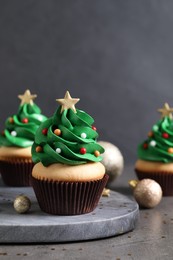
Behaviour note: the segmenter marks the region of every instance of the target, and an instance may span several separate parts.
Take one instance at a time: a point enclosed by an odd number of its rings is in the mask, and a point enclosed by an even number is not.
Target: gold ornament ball
[[[16,211],[17,212],[21,214],[26,213],[28,212],[31,206],[31,202],[29,198],[27,196],[23,195],[19,195],[19,197],[18,195],[14,201],[14,205],[13,203],[14,208]]]
[[[160,185],[155,181],[151,179],[144,179],[140,181],[137,181],[136,183],[136,187],[134,187],[134,189],[133,194],[135,199],[138,203],[140,207],[147,208],[153,208],[159,204],[162,198],[162,190]]]
[[[122,174],[122,173],[124,166],[124,160],[122,154],[119,149],[118,147],[117,147],[113,144],[109,142],[103,141],[98,141],[98,142],[105,150],[106,151],[102,154],[101,155],[103,159],[102,159],[101,163],[105,166],[106,172],[109,176],[108,183],[109,185],[115,179]]]

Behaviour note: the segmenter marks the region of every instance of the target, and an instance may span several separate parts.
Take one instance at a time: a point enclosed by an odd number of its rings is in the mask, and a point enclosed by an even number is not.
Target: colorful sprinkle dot
[[[148,137],[153,137],[153,135],[154,135],[152,131],[151,130],[148,134]]]
[[[100,156],[100,153],[97,149],[94,153],[94,154],[96,157]]]
[[[98,129],[94,126],[92,126],[92,129],[96,131]]]
[[[86,133],[81,133],[81,138],[85,139],[87,137]]]
[[[59,129],[55,129],[54,132],[55,135],[60,136],[61,134],[61,130]]]
[[[80,152],[81,154],[85,154],[86,152],[86,148],[82,147],[81,149],[80,147]]]
[[[12,125],[14,123],[14,119],[11,117],[10,116],[9,121]]]
[[[158,131],[159,127],[156,125],[155,125],[152,127],[153,131]]]
[[[148,148],[148,144],[146,143],[144,143],[143,146],[144,149],[147,149]]]
[[[165,132],[163,134],[162,132],[162,137],[166,139],[170,138],[169,137],[169,134]]]
[[[42,131],[43,136],[44,135],[47,135],[48,129],[46,128],[45,127]]]
[[[173,153],[173,147],[171,147],[168,149],[168,153]]]
[[[156,146],[156,142],[157,141],[153,140],[150,142],[150,146],[155,147]]]
[[[60,148],[56,148],[56,153],[61,153],[61,149]]]
[[[37,153],[42,152],[43,148],[41,146],[37,146],[35,150],[36,150]]]
[[[11,135],[15,137],[16,135],[17,137],[17,132],[16,131],[12,131],[11,134]]]
[[[23,118],[22,121],[24,123],[28,123],[28,118]]]

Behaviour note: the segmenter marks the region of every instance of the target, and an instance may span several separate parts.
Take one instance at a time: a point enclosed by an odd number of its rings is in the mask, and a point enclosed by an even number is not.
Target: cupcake
[[[97,205],[108,179],[108,175],[105,174],[105,168],[101,162],[102,158],[101,153],[105,152],[103,147],[96,142],[98,135],[95,125],[93,126],[94,121],[93,118],[83,111],[75,108],[75,104],[80,100],[71,97],[67,90],[64,99],[56,99],[60,104],[53,116],[41,124],[36,133],[35,141],[32,147],[32,157],[35,164],[32,171],[32,185],[41,210],[50,214],[59,215],[77,215],[91,212],[95,209]]]
[[[47,117],[41,114],[41,110],[33,101],[36,97],[36,95],[31,95],[30,91],[26,90],[24,94],[18,96],[21,101],[17,114],[13,114],[12,116],[8,117],[5,123],[5,128],[0,136],[0,172],[3,180],[6,185],[11,186],[18,186],[16,187],[25,186],[29,186],[30,184],[31,170],[32,172],[33,165],[31,153],[31,147],[34,141],[36,131],[41,123],[47,119]]]
[[[161,119],[157,123],[153,125],[152,130],[148,134],[148,138],[138,146],[138,159],[135,165],[135,170],[137,175],[140,180],[145,178],[149,178],[154,180],[159,183],[162,188],[163,194],[165,196],[173,196],[173,121],[172,116],[173,108],[170,108],[166,102],[164,107],[158,110],[161,114]]]

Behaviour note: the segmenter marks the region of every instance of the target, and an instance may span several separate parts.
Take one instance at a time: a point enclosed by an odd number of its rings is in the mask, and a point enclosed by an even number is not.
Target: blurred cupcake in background
[[[173,196],[173,123],[172,114],[173,110],[166,102],[162,108],[157,110],[161,113],[161,119],[155,124],[153,126],[151,130],[148,134],[148,138],[141,143],[138,147],[137,154],[138,152],[138,159],[135,165],[135,170],[137,175],[140,180],[145,178],[149,178],[154,180],[159,183],[162,188],[163,194],[165,196]]]
[[[40,124],[48,118],[46,116],[41,114],[41,109],[32,101],[38,96],[30,93],[30,90],[26,90],[23,95],[18,96],[21,101],[21,103],[16,114],[13,114],[7,118],[4,129],[1,133],[0,138],[0,172],[3,180],[6,185],[11,186],[30,186],[30,177],[33,165],[31,154],[31,147],[34,141],[35,134]]]

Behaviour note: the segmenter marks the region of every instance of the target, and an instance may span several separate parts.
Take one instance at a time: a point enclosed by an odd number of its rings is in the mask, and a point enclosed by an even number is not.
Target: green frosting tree
[[[173,162],[173,121],[172,116],[173,108],[170,108],[168,104],[166,102],[164,106],[164,107],[158,110],[161,113],[162,117],[157,123],[153,125],[152,129],[148,134],[148,138],[138,146],[138,155],[139,159],[150,161],[155,161],[164,162],[166,163]]]
[[[93,125],[94,121],[93,118],[86,113],[82,111],[75,108],[75,104],[80,100],[78,99],[72,98],[67,90],[64,99],[57,99],[61,106],[57,110],[52,117],[47,120],[41,124],[36,134],[35,141],[32,147],[32,158],[35,163],[42,162],[44,166],[47,166],[54,163],[61,163],[65,164],[74,165],[83,164],[89,162],[98,162],[102,160],[100,154],[104,152],[104,148],[97,143],[98,134],[95,127]]]
[[[0,146],[8,146],[27,147],[32,146],[32,145],[34,141],[36,131],[42,122],[44,122],[47,118],[47,117],[41,114],[41,110],[40,109],[33,101],[34,98],[36,98],[36,95],[31,95],[30,91],[26,90],[24,94],[18,96],[21,101],[17,114],[14,114],[8,118],[7,119],[5,123],[5,128],[1,135],[0,136]]]

